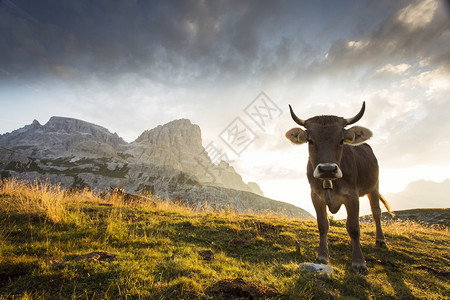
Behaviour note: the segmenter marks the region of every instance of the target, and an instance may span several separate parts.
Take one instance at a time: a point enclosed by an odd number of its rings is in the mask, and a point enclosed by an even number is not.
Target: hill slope
[[[351,272],[349,239],[343,221],[333,221],[330,228],[329,245],[331,255],[330,263],[336,273],[330,278],[298,271],[298,263],[314,261],[318,240],[318,235],[315,222],[256,215],[241,215],[228,212],[218,213],[195,212],[189,208],[159,201],[155,205],[150,201],[129,207],[121,198],[112,198],[108,201],[96,197],[87,190],[73,194],[67,193],[56,187],[48,186],[30,188],[16,182],[8,182],[0,187],[0,298],[86,298],[113,299],[122,298],[177,299],[331,299],[335,298],[362,299],[373,298],[394,299],[444,299],[450,290],[449,273],[450,256],[448,249],[450,234],[448,230],[439,230],[409,222],[392,223],[383,226],[390,249],[375,248],[373,226],[367,223],[361,226],[362,247],[366,257],[369,275],[364,277]]]

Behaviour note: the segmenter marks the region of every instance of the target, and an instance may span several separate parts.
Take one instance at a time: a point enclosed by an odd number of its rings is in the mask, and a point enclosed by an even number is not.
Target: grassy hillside
[[[105,201],[88,191],[69,192],[53,186],[43,185],[28,186],[18,181],[4,181],[0,188],[0,298],[113,299],[234,299],[238,298],[299,299],[331,299],[335,298],[362,299],[370,298],[443,299],[450,295],[450,253],[448,249],[450,234],[447,227],[434,228],[412,222],[391,222],[384,226],[389,249],[376,249],[373,225],[362,224],[362,244],[370,274],[366,276],[355,274],[351,270],[349,239],[343,222],[332,220],[329,237],[330,263],[336,272],[330,278],[297,270],[299,262],[313,262],[319,240],[315,222],[267,216],[237,214],[233,212],[195,212],[186,207],[156,200],[156,206],[150,201],[134,205],[127,204],[117,196]]]

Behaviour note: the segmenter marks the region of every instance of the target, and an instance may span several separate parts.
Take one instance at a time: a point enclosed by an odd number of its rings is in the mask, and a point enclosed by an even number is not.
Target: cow
[[[386,248],[386,242],[381,226],[381,211],[379,201],[383,203],[387,210],[391,213],[390,207],[385,198],[379,194],[379,169],[377,160],[370,146],[364,142],[372,136],[371,130],[360,126],[346,127],[355,123],[361,119],[365,110],[365,101],[358,114],[351,118],[345,118],[329,115],[316,116],[305,120],[298,118],[289,104],[291,117],[299,125],[307,130],[298,127],[288,130],[285,135],[288,140],[297,145],[307,143],[309,150],[309,159],[307,165],[307,176],[311,189],[311,197],[316,213],[320,239],[316,263],[328,264],[328,253],[327,236],[329,229],[329,223],[327,215],[327,207],[332,214],[337,213],[342,205],[346,207],[347,213],[346,229],[351,239],[352,251],[352,269],[362,274],[368,273],[360,242],[359,213],[359,197],[367,195],[369,199],[372,213],[376,228],[376,246]]]

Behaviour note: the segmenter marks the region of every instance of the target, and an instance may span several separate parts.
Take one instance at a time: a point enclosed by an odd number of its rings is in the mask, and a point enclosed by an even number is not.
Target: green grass
[[[10,180],[4,182],[0,189],[0,299],[185,299],[216,299],[219,295],[210,295],[210,288],[220,280],[239,278],[276,289],[279,295],[274,299],[415,299],[446,299],[450,293],[449,271],[450,259],[450,234],[447,228],[435,228],[412,222],[392,222],[383,226],[390,249],[375,248],[374,227],[369,224],[361,224],[363,251],[366,257],[370,275],[365,276],[354,274],[351,269],[351,251],[344,223],[336,220],[331,223],[329,238],[330,262],[336,273],[330,278],[298,271],[298,263],[314,261],[318,244],[318,234],[315,222],[267,216],[242,215],[231,212],[195,212],[181,205],[158,201],[156,207],[150,205],[128,206],[116,198],[107,203],[86,190],[75,193],[69,193],[56,187],[35,184],[31,187],[21,182]],[[105,263],[75,259],[76,257],[95,251],[104,251],[118,255],[116,261]],[[202,250],[212,250],[215,256],[209,261],[203,259],[198,252]],[[52,268],[51,260],[63,260],[67,262],[63,268]]]

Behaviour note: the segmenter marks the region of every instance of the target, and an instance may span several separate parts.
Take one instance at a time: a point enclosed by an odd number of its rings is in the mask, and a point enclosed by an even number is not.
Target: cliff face
[[[130,155],[137,161],[162,165],[167,165],[179,170],[193,175],[202,180],[204,171],[198,161],[201,158],[205,160],[206,156],[202,155],[205,151],[202,145],[201,133],[199,125],[194,125],[188,120],[183,119],[170,122],[164,125],[145,132],[140,135],[135,142],[131,143],[126,153]],[[212,163],[208,156],[206,162],[210,167]]]
[[[0,136],[0,170],[2,177],[11,176],[26,179],[48,179],[65,187],[89,187],[99,191],[107,189],[111,186],[119,186],[129,192],[149,191],[164,198],[180,199],[194,206],[207,205],[217,208],[232,207],[240,211],[261,211],[265,210],[295,217],[312,218],[307,212],[292,205],[262,197],[262,191],[256,183],[244,183],[241,176],[231,166],[224,162],[214,165],[202,145],[201,132],[200,127],[185,119],[173,121],[144,132],[133,143],[127,143],[117,135],[100,126],[79,120],[59,117],[53,117],[43,126],[36,121],[22,128]]]

